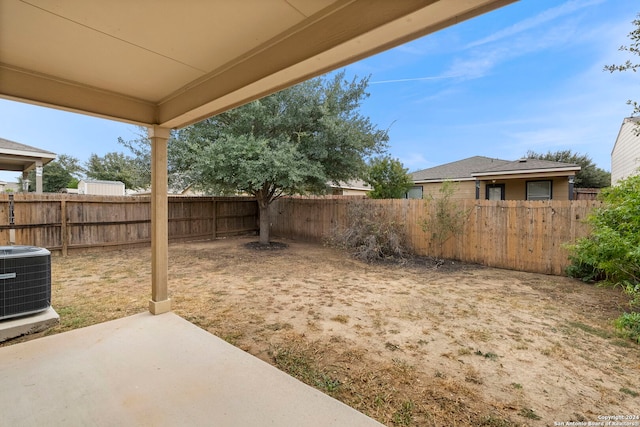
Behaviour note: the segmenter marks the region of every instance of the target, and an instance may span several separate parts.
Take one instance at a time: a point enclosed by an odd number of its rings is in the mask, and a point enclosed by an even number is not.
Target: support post
[[[28,178],[28,173],[27,171],[23,171],[22,174],[22,187],[21,191],[24,193],[28,193],[29,191],[29,187],[30,181]]]
[[[42,160],[36,160],[35,174],[36,180],[36,194],[42,194],[43,192],[43,165]]]
[[[171,301],[168,297],[168,195],[167,168],[167,143],[170,133],[170,129],[154,125],[148,129],[148,135],[151,141],[151,234],[152,256],[152,295],[149,304],[149,311],[153,314],[161,314],[171,310]]]
[[[574,199],[574,192],[575,180],[575,176],[569,176],[568,179],[568,200],[570,200],[570,201]]]

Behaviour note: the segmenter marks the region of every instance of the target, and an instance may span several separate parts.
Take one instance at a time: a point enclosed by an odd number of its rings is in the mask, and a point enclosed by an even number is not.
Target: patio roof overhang
[[[51,152],[22,144],[2,138],[0,138],[0,170],[23,172],[27,172],[33,169],[38,165],[43,166],[56,159],[56,154]]]
[[[538,169],[511,171],[490,172],[474,173],[473,176],[478,180],[495,180],[499,179],[503,180],[510,179],[526,179],[543,178],[567,176],[565,177],[573,176],[582,169],[578,166],[574,166],[570,167]]]
[[[42,193],[43,189],[43,181],[42,170],[43,166],[56,159],[56,154],[48,151],[2,138],[0,138],[0,170],[8,171],[21,172],[23,176],[23,183],[26,183],[27,173],[35,168],[35,179],[36,193]]]
[[[130,2],[22,0],[0,0],[0,97],[138,124],[180,128],[278,90],[507,4],[515,0],[347,0],[165,1],[139,0]]]
[[[152,145],[152,297],[149,310],[157,314],[171,309],[167,291],[167,142],[170,129],[180,128],[300,82],[508,4],[516,0],[327,0],[170,1],[144,0],[111,2],[94,0],[0,0],[0,97],[70,111],[147,126]]]

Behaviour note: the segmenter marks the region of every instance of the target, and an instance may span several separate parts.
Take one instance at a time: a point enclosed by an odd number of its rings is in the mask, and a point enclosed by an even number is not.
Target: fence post
[[[8,210],[9,214],[9,220],[8,222],[11,227],[9,230],[9,241],[10,245],[14,245],[15,243],[15,228],[12,227],[15,225],[14,201],[14,196],[13,194],[9,194]]]
[[[66,200],[62,199],[60,202],[61,227],[62,254],[65,258],[68,254],[68,238],[67,221],[67,217]]]
[[[214,241],[217,237],[217,202],[215,198],[213,198],[212,201],[212,233],[213,239]]]

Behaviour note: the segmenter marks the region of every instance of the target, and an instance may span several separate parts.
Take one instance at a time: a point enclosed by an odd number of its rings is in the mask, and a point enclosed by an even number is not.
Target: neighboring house
[[[438,197],[443,181],[452,181],[457,183],[456,193],[452,197],[459,199],[520,200],[572,200],[574,191],[573,186],[575,175],[580,169],[580,165],[534,159],[521,159],[512,161],[476,156],[412,173],[411,175],[415,185],[408,193],[408,198]]]
[[[640,117],[630,117],[624,119],[614,145],[611,155],[611,182],[614,186],[616,182],[629,176],[638,174],[640,165],[640,135],[637,134],[640,132]]]
[[[23,185],[28,185],[29,181],[27,180],[28,174],[31,170],[35,170],[35,177],[36,181],[34,185],[36,193],[43,193],[43,166],[56,159],[56,154],[48,151],[2,138],[0,138],[0,170],[16,172],[22,172]]]
[[[22,191],[22,186],[17,182],[5,182],[3,186],[2,187],[2,192],[5,193],[14,193],[14,194]]]
[[[354,180],[346,182],[340,182],[336,185],[337,184],[330,184],[330,194],[334,195],[364,196],[372,190],[371,186],[365,182],[361,180]]]
[[[125,184],[119,181],[90,180],[80,180],[78,183],[78,194],[95,195],[125,196]]]

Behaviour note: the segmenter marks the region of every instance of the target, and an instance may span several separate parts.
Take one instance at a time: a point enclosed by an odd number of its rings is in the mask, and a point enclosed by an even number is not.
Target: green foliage
[[[627,288],[635,288],[640,280],[640,176],[633,176],[621,181],[614,187],[604,189],[600,196],[605,205],[597,210],[587,219],[592,228],[590,236],[579,240],[575,245],[571,247],[572,275],[588,280],[605,280],[609,283]],[[575,274],[579,272],[583,275]]]
[[[437,198],[430,195],[424,200],[428,211],[433,210],[429,217],[421,219],[420,224],[423,231],[431,236],[430,246],[437,246],[438,256],[442,256],[444,243],[452,237],[457,236],[463,231],[469,212],[460,207],[458,203],[452,199],[458,187],[457,183],[450,181],[444,181],[439,191],[439,195]]]
[[[214,143],[201,148],[200,153],[202,160],[198,166],[200,180],[209,191],[218,194],[234,194],[238,192],[252,194],[262,200],[272,200],[284,194],[292,194],[303,191],[303,184],[322,175],[319,165],[306,157],[295,146],[287,141],[263,139],[258,139],[252,135],[240,135],[238,136],[223,136]]]
[[[365,157],[380,152],[385,146],[388,139],[386,131],[377,130],[366,117],[361,116],[357,111],[362,100],[368,96],[366,89],[368,79],[357,81],[343,81],[344,73],[340,73],[331,78],[319,78],[308,81],[208,119],[182,130],[176,134],[176,143],[185,147],[185,153],[190,164],[183,165],[186,172],[190,174],[198,187],[209,191],[228,190],[244,191],[264,188],[253,179],[248,183],[245,176],[203,174],[202,170],[208,171],[215,166],[227,168],[223,163],[229,158],[232,163],[236,161],[234,157],[218,156],[218,151],[207,148],[222,141],[229,145],[239,146],[252,139],[270,150],[284,151],[283,160],[293,160],[285,168],[278,164],[278,168],[290,170],[291,179],[284,179],[281,183],[269,181],[275,174],[263,174],[261,162],[253,162],[248,166],[267,180],[261,184],[280,188],[273,195],[291,193],[324,192],[328,181],[344,181],[363,176],[365,169]]]
[[[167,154],[168,158],[168,183],[170,188],[182,190],[192,184],[192,181],[186,172],[197,157],[197,153],[191,153],[186,145],[176,140],[177,131],[172,131],[168,143],[168,150]],[[118,142],[129,150],[132,155],[132,160],[138,173],[138,185],[142,188],[151,186],[151,144],[147,134],[147,128],[140,127],[136,138],[128,141],[118,137]]]
[[[384,206],[375,205],[359,202],[352,202],[348,204],[347,217],[347,226],[343,228],[334,230],[327,243],[332,246],[347,250],[355,258],[367,262],[372,262],[386,260],[403,261],[409,254],[403,223],[395,220]]]
[[[181,153],[177,166],[181,174],[191,180],[196,188],[215,194],[246,193],[256,197],[261,209],[260,243],[269,243],[268,205],[283,194],[325,193],[329,181],[336,183],[363,177],[366,167],[365,158],[378,153],[384,148],[388,139],[386,131],[380,131],[358,112],[361,101],[368,96],[366,89],[369,79],[345,81],[343,72],[331,78],[320,78],[311,80],[211,118],[179,131],[169,145]]]
[[[137,181],[136,185],[140,188],[150,187],[151,183],[151,144],[147,134],[147,129],[139,126],[137,138],[130,140],[125,140],[119,136],[118,143],[129,149],[134,157],[122,155],[126,158],[128,158],[129,167],[133,168],[137,174]],[[169,184],[171,181],[171,176],[169,173]],[[125,182],[125,187],[129,188],[126,183]]]
[[[604,205],[589,216],[588,221],[592,228],[591,234],[587,237],[578,240],[575,245],[569,246],[571,264],[567,271],[568,275],[580,278],[586,281],[602,281],[604,285],[620,286],[631,298],[631,307],[640,305],[640,176],[632,176],[621,181],[614,187],[604,189],[601,195]]]
[[[630,45],[626,46],[621,46],[618,50],[628,52],[631,54],[640,56],[640,14],[638,14],[636,19],[631,22],[636,27],[627,35],[631,41]],[[608,65],[604,67],[604,70],[612,73],[616,71],[629,71],[636,72],[640,67],[640,63],[634,63],[628,59],[621,65]],[[627,104],[632,106],[634,109],[631,115],[634,116],[640,114],[640,103],[628,99]]]
[[[640,344],[640,313],[636,312],[630,313],[625,313],[620,316],[615,322],[616,328],[620,330],[624,336],[633,340]]]
[[[66,188],[71,188],[75,182],[77,187],[77,179],[82,176],[83,170],[78,159],[70,155],[62,154],[54,160],[50,162],[43,167],[43,174],[42,178],[43,186],[43,192],[51,193],[60,191]],[[27,176],[29,183],[29,191],[35,191],[36,187],[36,179],[35,170],[31,170]],[[23,180],[21,176],[18,181],[22,189]]]
[[[87,177],[98,180],[115,181],[119,181],[124,183],[126,188],[132,189],[143,188],[148,184],[148,180],[144,176],[144,171],[140,169],[139,163],[133,158],[118,152],[110,152],[101,157],[93,153],[86,163],[86,173]]]
[[[633,397],[637,397],[640,396],[640,393],[637,392],[633,390],[629,389],[625,387],[623,387],[618,390],[621,392],[627,394]]]
[[[307,384],[315,387],[329,394],[333,394],[338,391],[342,383],[320,367],[315,360],[303,351],[294,347],[272,347],[269,352],[275,366]]]
[[[78,178],[72,178],[68,183],[66,188],[72,189],[76,189],[78,188],[79,180]]]
[[[519,411],[519,415],[525,418],[531,419],[534,420],[540,420],[541,418],[540,416],[536,414],[534,410],[529,408],[523,408]]]
[[[577,188],[602,188],[610,186],[611,182],[611,173],[596,166],[588,155],[575,153],[570,150],[562,150],[554,152],[549,151],[545,154],[539,153],[529,150],[526,154],[526,158],[536,159],[576,164],[580,166],[581,170],[576,173],[574,186]]]
[[[404,401],[399,409],[393,415],[392,420],[394,425],[401,426],[411,426],[413,418],[414,403],[411,401]]]
[[[405,169],[400,161],[389,156],[385,156],[372,159],[369,164],[369,169],[365,181],[371,185],[373,190],[368,194],[370,198],[377,199],[394,199],[403,198],[408,190],[413,186],[413,182],[411,178],[408,174],[408,169]]]

